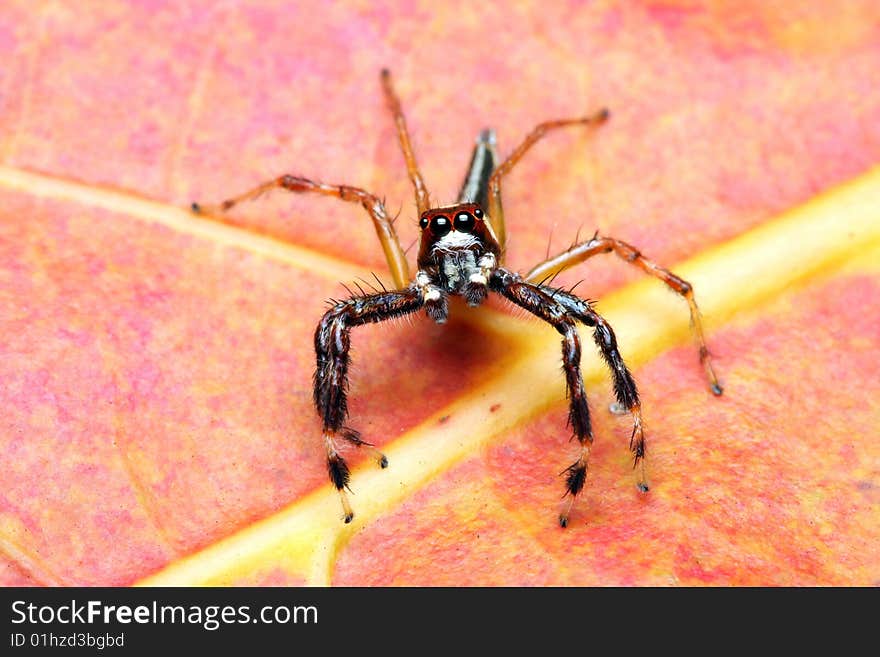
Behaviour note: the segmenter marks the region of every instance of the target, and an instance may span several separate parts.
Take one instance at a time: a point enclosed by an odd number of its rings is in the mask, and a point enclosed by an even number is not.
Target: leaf
[[[0,497],[0,549],[3,584],[857,584],[877,584],[878,491],[877,316],[880,187],[877,76],[880,48],[871,3],[802,8],[799,3],[644,3],[426,9],[401,2],[392,15],[338,2],[320,13],[271,4],[93,6],[85,13],[57,3],[5,4],[1,23],[0,168],[0,435],[4,484]],[[217,201],[285,172],[364,187],[386,197],[405,246],[417,237],[411,191],[377,80],[381,67],[391,65],[427,183],[438,204],[453,200],[476,132],[491,124],[506,154],[535,123],[608,106],[613,119],[599,129],[555,133],[531,151],[504,183],[510,266],[523,271],[552,251],[596,229],[626,240],[693,282],[727,393],[717,400],[705,388],[681,300],[619,261],[596,259],[559,278],[598,302],[639,382],[647,424],[651,493],[637,495],[628,454],[629,420],[606,413],[611,391],[599,359],[585,352],[584,365],[596,434],[586,489],[565,532],[555,525],[564,469],[577,449],[568,440],[557,334],[495,302],[475,312],[456,305],[448,327],[424,319],[355,331],[350,421],[390,457],[387,471],[362,454],[351,478],[356,521],[344,526],[336,493],[329,487],[311,395],[312,333],[327,298],[346,294],[339,283],[385,273],[381,252],[362,208],[330,200],[274,193],[224,217],[197,217],[186,211],[191,200]]]

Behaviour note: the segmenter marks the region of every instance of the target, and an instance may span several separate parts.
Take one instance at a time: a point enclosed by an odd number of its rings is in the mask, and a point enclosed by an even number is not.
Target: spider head
[[[419,266],[426,266],[432,261],[436,262],[443,254],[453,254],[457,252],[469,251],[479,254],[498,251],[497,242],[484,212],[477,203],[465,203],[446,207],[429,209],[422,214],[419,221],[421,232],[421,242],[419,254]]]
[[[453,294],[465,294],[468,284],[476,276],[485,279],[485,274],[481,272],[481,258],[487,254],[493,254],[497,259],[501,253],[489,219],[477,203],[462,203],[452,206],[429,209],[420,216],[421,242],[418,259],[419,268],[433,278],[437,284]]]

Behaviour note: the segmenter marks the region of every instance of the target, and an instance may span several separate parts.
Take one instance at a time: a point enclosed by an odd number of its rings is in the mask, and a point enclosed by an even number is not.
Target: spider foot
[[[328,455],[328,469],[331,481],[337,489],[344,513],[343,519],[346,524],[350,523],[354,516],[354,513],[348,499],[346,491],[350,478],[350,472],[348,467],[343,458],[335,453]]]
[[[570,512],[574,502],[574,496],[570,496],[568,500],[564,504],[563,508],[558,517],[558,521],[561,528],[565,529],[568,525]]]
[[[387,468],[389,463],[387,458],[382,452],[368,444],[364,443],[365,448],[370,452],[378,465],[382,469]]]
[[[339,490],[340,498],[344,513],[343,520],[345,524],[349,524],[353,519],[354,513],[348,500],[347,495],[344,490]]]
[[[611,114],[609,108],[602,108],[596,112],[592,115],[586,117],[586,122],[602,123],[606,122],[610,118]]]
[[[389,462],[386,456],[380,451],[372,446],[366,445],[366,449],[371,453],[373,458],[381,469],[387,469]]]
[[[191,211],[195,214],[200,215],[216,215],[225,212],[235,203],[231,201],[225,201],[217,205],[204,205],[197,202],[193,201],[190,206]]]
[[[637,471],[636,478],[636,487],[639,492],[644,494],[649,492],[650,488],[648,483],[646,467],[644,456],[642,453],[642,457],[635,457],[633,468]]]
[[[710,389],[715,396],[721,396],[723,393],[723,388],[719,382],[713,367],[710,353],[705,345],[701,345],[699,354],[700,362],[704,368],[709,383]]]

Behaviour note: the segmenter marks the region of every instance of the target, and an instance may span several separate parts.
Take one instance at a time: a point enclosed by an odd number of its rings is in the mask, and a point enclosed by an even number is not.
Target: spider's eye
[[[466,232],[471,232],[475,226],[475,221],[474,216],[467,212],[460,212],[455,216],[454,226],[457,231]]]
[[[431,227],[432,233],[436,236],[441,237],[447,234],[450,230],[452,226],[448,217],[441,215],[437,215],[432,218],[431,223]]]
[[[429,223],[428,217],[422,216],[419,222],[421,229],[424,229],[428,227]]]
[[[482,219],[483,215],[483,212],[481,208],[475,208],[474,211],[474,216],[479,219]]]

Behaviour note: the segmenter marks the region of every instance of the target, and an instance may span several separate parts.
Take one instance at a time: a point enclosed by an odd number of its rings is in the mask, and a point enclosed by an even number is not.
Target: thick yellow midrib
[[[202,238],[221,245],[242,249],[269,259],[302,268],[332,279],[350,280],[370,275],[369,270],[346,261],[305,248],[192,213],[188,208],[182,208],[107,187],[94,186],[6,166],[0,166],[0,185],[39,198],[61,199],[108,210],[133,217],[144,222],[164,226],[181,233]]]
[[[369,464],[354,471],[356,519],[350,526],[341,524],[337,493],[328,485],[291,504],[287,508],[163,569],[138,583],[144,585],[180,585],[221,584],[247,580],[279,567],[303,577],[309,584],[329,584],[336,555],[358,529],[420,489],[423,484],[467,456],[486,441],[563,398],[564,392],[558,372],[559,343],[553,332],[539,333],[530,328],[520,339],[510,331],[511,321],[494,313],[471,313],[484,328],[505,332],[521,355],[504,373],[485,382],[404,435],[386,449],[392,467],[383,472]],[[708,327],[719,324],[741,309],[752,306],[819,272],[835,269],[851,254],[880,245],[880,168],[876,168],[740,236],[675,266],[674,270],[694,284]],[[108,208],[227,244],[336,276],[360,269],[309,251],[192,216],[176,208],[111,192],[0,167],[0,184],[43,196],[59,197]],[[656,282],[644,280],[601,299],[600,309],[614,327],[628,362],[635,367],[687,337],[686,314],[676,298]],[[529,400],[515,407],[507,403],[494,413],[488,412],[493,396],[501,390],[505,398]],[[584,379],[595,382],[604,376],[599,361],[585,362]]]

